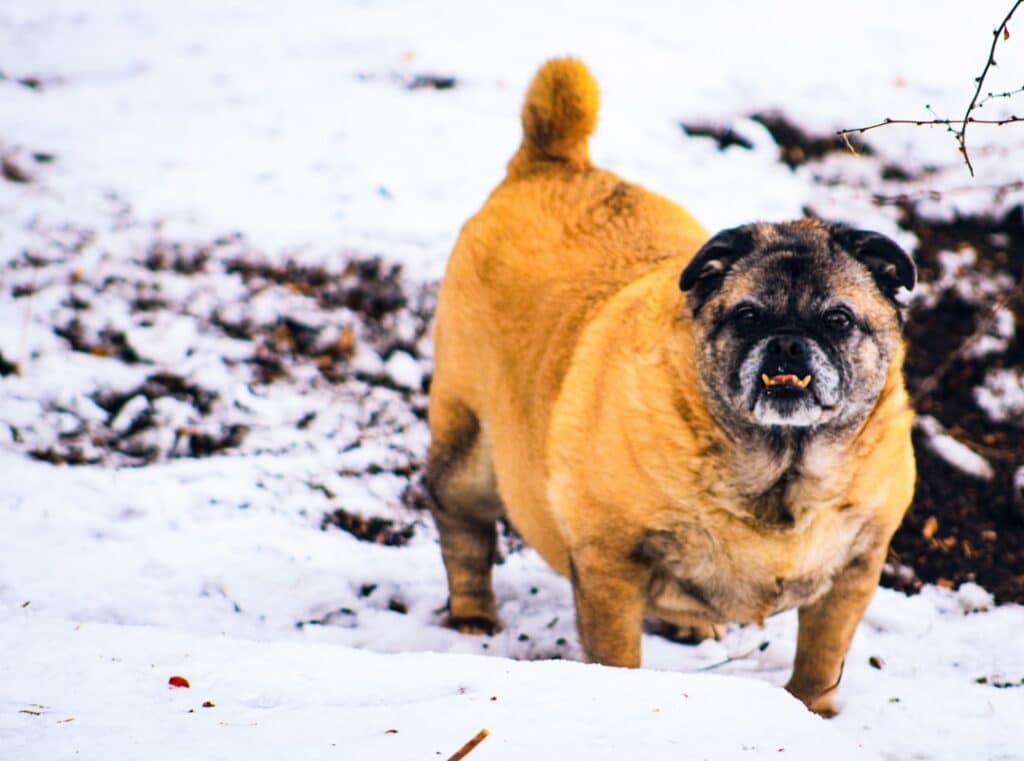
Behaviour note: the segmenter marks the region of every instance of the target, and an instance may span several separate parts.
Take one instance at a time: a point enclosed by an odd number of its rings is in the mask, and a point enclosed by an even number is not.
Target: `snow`
[[[1011,367],[991,370],[987,375],[982,386],[976,387],[974,391],[975,400],[991,419],[1002,422],[1016,422],[1024,427],[1024,369]]]
[[[282,756],[291,743],[311,758],[328,757],[332,743],[356,757],[409,758],[453,750],[482,727],[492,730],[479,758],[512,758],[529,751],[544,759],[578,746],[594,758],[620,758],[625,747],[645,758],[676,758],[683,748],[700,748],[709,758],[754,757],[785,746],[788,758],[814,759],[823,742],[842,758],[948,758],[949,748],[966,747],[980,758],[1013,758],[1020,743],[1024,687],[993,687],[1024,679],[1024,643],[1018,635],[1024,613],[1018,606],[993,607],[991,596],[973,584],[954,592],[930,587],[915,598],[880,589],[865,616],[846,663],[839,718],[826,722],[810,715],[778,688],[787,678],[795,644],[795,614],[776,615],[765,627],[731,627],[725,640],[692,647],[645,635],[644,671],[629,672],[571,663],[521,663],[541,658],[578,659],[569,588],[530,551],[511,554],[495,573],[505,632],[490,638],[464,637],[439,626],[446,592],[434,535],[420,532],[402,549],[362,543],[339,531],[312,531],[274,463],[254,458],[170,462],[141,469],[75,469],[67,471],[7,457],[3,470],[22,474],[0,501],[6,530],[0,539],[4,567],[0,643],[13,657],[0,684],[0,735],[26,748],[17,758],[65,758],[76,749],[93,757],[218,758],[259,747],[268,759]],[[192,691],[168,691],[166,680],[177,673],[189,679]],[[36,704],[48,707],[42,716],[17,713]],[[199,710],[203,700],[214,701],[217,709]]]
[[[0,689],[0,700],[11,709],[0,715],[0,736],[19,728],[14,741],[4,748],[12,757],[65,758],[69,757],[170,759],[235,757],[243,746],[249,757],[326,759],[349,758],[446,758],[483,727],[491,732],[476,754],[477,758],[520,759],[541,749],[547,758],[631,756],[644,759],[727,758],[738,752],[746,759],[812,758],[825,746],[836,760],[870,758],[848,737],[766,684],[738,678],[594,668],[571,662],[520,663],[494,658],[432,654],[379,655],[313,643],[260,643],[220,636],[203,637],[129,626],[83,625],[22,620],[0,629],[0,645],[8,652],[20,642],[46,640],[55,650],[42,671],[15,662]],[[172,688],[166,684],[171,675],[185,675],[190,688]],[[104,694],[104,701],[83,701],[81,694]],[[551,687],[560,683],[574,685],[571,695]],[[11,681],[32,687],[10,690]]]
[[[407,389],[419,389],[423,380],[423,371],[418,362],[409,353],[402,351],[396,351],[385,365],[385,370],[397,384]]]
[[[32,182],[0,181],[0,357],[23,371],[0,378],[0,646],[7,655],[0,681],[0,756],[14,758],[445,758],[484,726],[492,733],[468,758],[791,758],[986,759],[1024,758],[1024,608],[998,605],[978,586],[926,590],[914,598],[880,589],[864,617],[847,660],[837,719],[820,721],[782,691],[795,649],[795,613],[776,615],[764,627],[730,627],[723,641],[688,646],[645,635],[643,671],[626,672],[579,663],[569,584],[506,536],[495,583],[505,630],[490,638],[462,636],[441,626],[446,590],[435,530],[407,496],[407,472],[421,460],[428,440],[422,415],[431,348],[422,319],[459,227],[495,184],[516,144],[521,92],[541,60],[568,51],[586,58],[602,86],[603,106],[592,152],[598,162],[684,203],[709,228],[799,215],[805,207],[913,242],[896,227],[894,209],[872,204],[877,165],[868,157],[840,156],[792,171],[777,162],[775,144],[749,114],[774,107],[820,132],[933,108],[959,114],[1005,2],[985,0],[966,13],[951,0],[794,5],[784,13],[767,3],[552,3],[306,2],[286,9],[272,2],[21,0],[0,8],[0,155]],[[247,281],[231,263],[321,266],[343,283],[348,259],[400,261],[411,303],[371,325],[363,314],[262,276]],[[931,213],[1010,208],[1024,193],[996,189],[1016,180],[1024,130],[979,127],[968,137],[980,184],[927,202]],[[969,185],[952,140],[944,131],[891,128],[869,133],[880,152],[912,167],[935,165],[913,192]],[[363,542],[320,521],[335,509],[413,529],[405,547]],[[252,357],[297,337],[274,333],[287,317],[312,346],[294,355],[283,380],[254,384]],[[749,153],[681,135],[680,119],[728,124],[755,144]],[[316,362],[351,329],[354,376],[328,383]],[[1021,379],[1008,369],[977,392],[1012,420]],[[964,279],[967,296],[1003,289],[1005,282],[967,282],[973,252],[950,252],[943,277]],[[96,465],[54,466],[26,454],[71,441]],[[1024,57],[1006,54],[988,84],[996,91],[1020,86]],[[236,431],[240,440],[210,457],[186,457],[191,442]],[[62,331],[77,321],[86,345],[139,356],[136,362],[71,349]],[[933,431],[928,441],[980,475],[984,461]],[[418,73],[456,76],[453,90],[404,89]],[[160,372],[181,376],[196,388],[175,391],[152,381]],[[1008,342],[1017,326],[1001,316],[989,339]],[[174,673],[190,678],[189,690],[166,686]],[[983,115],[1002,114],[1012,103],[993,100]]]
[[[969,246],[957,251],[943,251],[938,254],[941,271],[938,278],[930,283],[917,283],[911,297],[911,302],[920,302],[932,307],[937,303],[938,295],[946,291],[953,290],[959,298],[969,303],[976,303],[982,298],[994,296],[1012,288],[1014,283],[1005,275],[987,276],[979,272],[976,266],[978,252]],[[1007,331],[1011,337],[1014,329],[1012,314],[1001,308],[997,313],[994,328],[997,338],[1005,339]]]
[[[915,426],[925,434],[928,446],[948,463],[967,474],[983,480],[991,480],[996,473],[988,460],[970,448],[947,433],[939,421],[932,416],[922,415],[915,420]]]

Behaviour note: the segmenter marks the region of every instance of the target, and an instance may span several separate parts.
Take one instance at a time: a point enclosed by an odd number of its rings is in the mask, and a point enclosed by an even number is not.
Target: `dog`
[[[591,164],[587,142],[597,120],[598,86],[582,62],[570,58],[547,61],[529,87],[522,110],[523,138],[502,182],[461,230],[440,286],[434,332],[436,364],[430,392],[427,479],[449,585],[449,624],[463,632],[492,633],[500,628],[491,579],[498,519],[504,517],[551,566],[572,581],[580,643],[589,662],[638,668],[644,618],[663,621],[696,638],[714,636],[727,622],[756,623],[781,610],[799,608],[798,650],[787,689],[819,715],[832,715],[843,662],[855,628],[878,583],[888,545],[913,497],[915,465],[910,434],[913,415],[901,371],[905,350],[897,292],[915,285],[914,261],[895,243],[881,234],[813,220],[744,225],[712,235],[677,204]]]

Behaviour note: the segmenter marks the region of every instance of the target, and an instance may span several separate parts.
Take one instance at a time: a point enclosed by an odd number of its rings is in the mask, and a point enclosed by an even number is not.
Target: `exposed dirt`
[[[413,76],[406,86],[409,90],[422,89],[446,90],[456,87],[456,78],[452,76],[448,76],[431,74],[421,74]]]
[[[807,132],[779,112],[772,111],[754,114],[750,118],[764,126],[779,147],[779,159],[792,169],[811,161],[820,159],[832,152],[848,152],[853,148],[859,155],[873,155],[873,149],[861,139],[852,135],[845,140],[833,134],[823,135],[815,135]]]
[[[43,421],[27,430],[10,425],[12,442],[33,458],[62,465],[144,465],[168,459],[207,457],[241,449],[258,418],[235,400],[224,399],[221,386],[206,387],[178,373],[162,370],[151,326],[174,320],[194,326],[191,352],[205,351],[222,336],[234,344],[231,355],[209,357],[229,374],[234,367],[251,368],[249,385],[258,396],[267,392],[260,388],[285,380],[299,393],[315,388],[346,386],[357,400],[370,397],[365,435],[386,441],[395,416],[381,411],[393,403],[423,421],[426,411],[424,392],[430,376],[425,370],[415,388],[407,388],[388,374],[385,363],[400,351],[406,363],[419,361],[432,310],[433,288],[412,286],[403,278],[400,267],[375,258],[351,259],[336,268],[267,263],[240,235],[189,243],[157,239],[133,260],[97,276],[67,264],[92,239],[87,231],[68,229],[67,242],[49,256],[29,252],[9,265],[12,297],[31,302],[41,283],[63,291],[50,329],[73,351],[131,368],[141,380],[132,385],[101,385],[87,395],[96,408],[53,399],[44,403]],[[412,480],[420,458],[397,449],[393,464],[370,464],[352,477],[385,472]],[[0,354],[0,376],[18,373],[17,362]],[[295,426],[304,431],[318,416],[312,409]],[[353,362],[360,350],[377,356],[377,361]],[[407,490],[410,505],[423,500],[411,486]]]
[[[731,128],[704,122],[685,123],[681,122],[680,126],[687,137],[709,138],[715,141],[720,151],[724,151],[729,148],[735,146],[747,150],[753,149],[753,144]]]
[[[240,275],[247,288],[255,294],[270,286],[280,286],[314,300],[319,309],[326,313],[339,309],[346,309],[360,315],[363,337],[386,361],[395,351],[403,351],[415,358],[419,357],[418,342],[429,330],[429,313],[424,311],[426,294],[407,294],[399,265],[387,265],[377,258],[350,261],[341,272],[333,272],[321,267],[307,267],[290,263],[283,266],[274,266],[240,258],[227,261],[226,272]],[[290,316],[281,317],[275,323],[259,325],[247,320],[233,322],[218,313],[213,318],[216,325],[228,335],[253,340],[258,347],[251,360],[257,381],[267,383],[287,376],[289,363],[298,358],[311,359],[327,380],[341,381],[350,373],[347,364],[353,355],[356,337],[351,329],[343,329],[336,338],[324,339],[322,326],[308,325]],[[389,319],[403,308],[410,310],[416,323],[413,337],[400,336]],[[385,385],[389,382],[385,376],[375,376],[364,380]]]
[[[1013,475],[1024,463],[1024,420],[993,422],[978,406],[973,391],[993,368],[1024,368],[1024,226],[1020,205],[999,218],[976,216],[944,221],[924,219],[911,204],[903,204],[901,226],[916,234],[921,244],[914,253],[923,283],[935,283],[941,276],[940,252],[973,251],[976,258],[970,268],[988,283],[1003,283],[976,305],[957,291],[957,280],[939,291],[934,307],[921,302],[910,309],[906,329],[909,349],[906,366],[907,379],[918,412],[938,419],[949,434],[988,460],[996,475],[988,481],[964,474],[935,454],[919,431],[915,438],[919,475],[914,506],[892,544],[891,558],[895,564],[913,567],[917,578],[909,579],[898,573],[887,575],[884,583],[901,588],[915,589],[922,580],[950,587],[975,580],[1002,601],[1024,602],[1024,508],[1014,489]],[[988,323],[995,307],[1000,303],[1014,315],[1017,329],[1002,349],[979,356],[970,349],[957,351]]]
[[[834,135],[815,135],[807,132],[780,112],[770,111],[750,115],[750,120],[761,124],[769,133],[779,148],[779,160],[792,169],[835,152],[848,153],[852,148],[860,155],[873,155],[873,149],[860,138],[851,134],[846,140]],[[753,149],[754,144],[731,128],[709,122],[681,123],[680,127],[687,136],[709,138],[715,141],[721,152],[734,146],[747,150]],[[883,179],[904,179],[904,175],[890,176]],[[891,173],[896,169],[890,167],[885,170]]]
[[[401,546],[407,543],[414,533],[414,525],[396,526],[395,521],[379,518],[368,518],[351,513],[343,509],[339,508],[324,515],[321,522],[321,529],[325,530],[332,526],[347,532],[359,539],[388,546]]]

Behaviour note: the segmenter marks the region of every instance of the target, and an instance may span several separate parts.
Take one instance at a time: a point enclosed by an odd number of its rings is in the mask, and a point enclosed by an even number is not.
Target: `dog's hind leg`
[[[476,415],[459,401],[432,392],[429,415],[432,438],[428,454],[427,484],[433,498],[432,511],[439,531],[441,547],[449,585],[449,625],[465,633],[493,633],[501,629],[492,584],[492,569],[496,555],[496,522],[504,513],[504,507],[498,495],[489,441]]]

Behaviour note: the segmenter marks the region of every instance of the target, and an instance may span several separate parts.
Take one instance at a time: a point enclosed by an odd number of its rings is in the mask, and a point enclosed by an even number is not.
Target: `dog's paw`
[[[483,616],[471,616],[463,617],[449,616],[446,622],[447,626],[463,634],[480,635],[492,636],[500,632],[503,628],[499,620]]]
[[[784,688],[802,702],[811,711],[825,718],[834,718],[839,712],[835,706],[836,686],[823,689],[795,686],[792,681]]]

